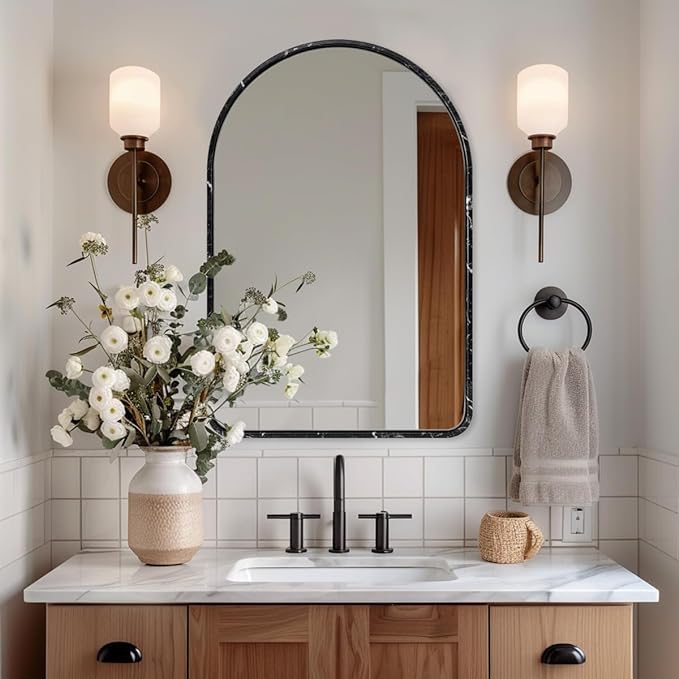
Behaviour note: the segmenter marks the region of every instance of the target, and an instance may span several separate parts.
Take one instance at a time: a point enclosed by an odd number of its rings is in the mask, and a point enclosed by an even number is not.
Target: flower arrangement
[[[338,343],[336,332],[314,328],[299,341],[260,321],[263,314],[281,322],[287,319],[286,305],[280,299],[281,291],[294,285],[297,293],[316,280],[311,271],[280,285],[276,278],[267,295],[253,287],[247,288],[234,314],[221,310],[199,320],[192,332],[183,328],[187,309],[207,288],[208,281],[236,260],[226,249],[209,258],[183,287],[184,276],[176,266],[148,260],[148,232],[156,217],[141,216],[139,226],[146,231],[146,267],[136,272],[134,282],[121,286],[110,298],[98,280],[96,259],[108,253],[108,246],[102,234],[87,232],[80,238],[80,256],[68,265],[89,260],[93,278],[90,284],[99,299],[99,310],[104,326],[100,331],[81,317],[74,298],[63,296],[49,306],[76,317],[85,331],[79,341],[87,346],[69,355],[63,373],[52,369],[46,375],[52,387],[75,399],[58,415],[58,424],[51,428],[52,439],[64,447],[71,445],[74,429],[98,436],[105,448],[191,445],[196,451],[196,472],[204,483],[218,452],[243,440],[245,426],[243,422],[226,423],[219,418],[223,406],[233,406],[251,384],[275,385],[285,381],[284,394],[293,399],[303,381],[304,367],[294,360],[300,354],[311,351],[320,358],[327,358]],[[96,352],[104,356],[86,367],[82,359]],[[82,380],[88,373],[90,385]]]

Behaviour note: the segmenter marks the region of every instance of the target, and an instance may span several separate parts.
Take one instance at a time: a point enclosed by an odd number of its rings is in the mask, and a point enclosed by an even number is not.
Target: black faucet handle
[[[285,551],[289,553],[303,553],[307,551],[304,545],[304,519],[321,519],[321,514],[307,514],[300,512],[292,512],[287,514],[267,514],[267,519],[287,519],[290,523],[290,542],[289,546]]]
[[[385,510],[374,514],[359,514],[358,519],[373,519],[376,523],[375,547],[372,551],[377,554],[383,554],[392,553],[393,551],[389,544],[389,523],[390,519],[413,519],[412,514],[391,514]]]

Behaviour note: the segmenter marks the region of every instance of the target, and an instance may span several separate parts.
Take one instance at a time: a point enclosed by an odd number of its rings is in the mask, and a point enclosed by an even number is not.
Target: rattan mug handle
[[[524,555],[524,559],[527,560],[536,555],[544,543],[544,537],[542,532],[539,527],[535,524],[533,520],[529,519],[526,523],[526,527],[529,535],[529,545]]]

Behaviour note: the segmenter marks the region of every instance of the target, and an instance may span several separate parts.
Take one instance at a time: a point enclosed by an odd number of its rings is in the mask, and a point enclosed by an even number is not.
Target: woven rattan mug
[[[498,511],[486,513],[481,521],[479,539],[479,546],[482,559],[491,562],[505,564],[520,563],[531,558],[537,554],[544,542],[544,537],[541,531],[528,514],[521,512],[511,512]]]

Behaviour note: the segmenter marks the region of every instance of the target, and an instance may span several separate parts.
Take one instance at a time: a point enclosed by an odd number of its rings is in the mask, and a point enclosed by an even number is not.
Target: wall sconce
[[[132,214],[132,263],[137,264],[137,218],[139,214],[147,214],[159,208],[168,197],[171,187],[171,176],[168,166],[160,157],[145,150],[145,145],[149,138],[160,127],[160,77],[151,70],[135,66],[126,66],[114,70],[110,75],[109,100],[109,120],[111,128],[119,134],[126,152],[113,162],[108,175],[108,187],[110,195],[118,207]]]
[[[568,72],[558,66],[549,64],[538,64],[523,69],[517,76],[517,126],[528,135],[533,150],[516,160],[508,174],[508,190],[513,201],[522,211],[539,216],[538,261],[544,262],[544,215],[552,213],[561,207],[569,196],[572,184],[571,174],[565,162],[550,150],[556,137],[568,125]]]

